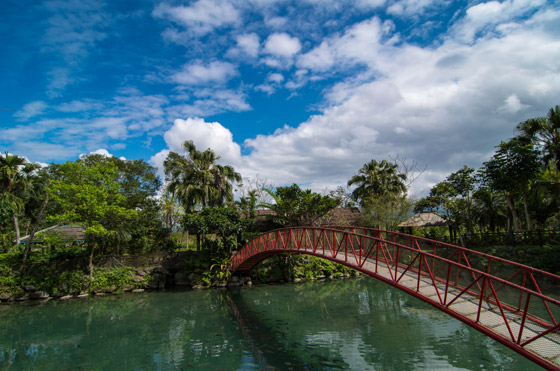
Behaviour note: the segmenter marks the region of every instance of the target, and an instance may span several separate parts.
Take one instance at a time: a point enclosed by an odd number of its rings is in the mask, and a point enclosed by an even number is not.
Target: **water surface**
[[[49,302],[42,305],[0,305],[0,370],[291,370],[495,370],[539,370],[538,366],[498,343],[430,306],[387,285],[367,278],[312,283],[263,286],[233,290],[171,291]]]

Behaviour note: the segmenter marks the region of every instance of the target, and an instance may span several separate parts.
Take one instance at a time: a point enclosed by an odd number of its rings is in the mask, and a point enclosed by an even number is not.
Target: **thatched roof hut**
[[[435,213],[431,212],[426,212],[415,215],[399,224],[398,227],[401,228],[424,227],[447,226],[453,223],[451,220],[447,220],[443,218]]]
[[[30,243],[39,243],[43,242],[44,234],[56,234],[60,236],[64,241],[71,242],[75,242],[84,241],[86,237],[84,232],[85,228],[81,225],[74,224],[72,225],[56,225],[36,232],[34,238]],[[28,235],[21,238],[20,241],[21,244],[27,243],[27,240],[31,237]]]

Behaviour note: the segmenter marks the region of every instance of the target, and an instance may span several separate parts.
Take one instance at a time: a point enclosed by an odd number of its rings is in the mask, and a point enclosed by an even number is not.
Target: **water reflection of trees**
[[[383,283],[367,278],[358,280],[332,281],[275,287],[273,293],[259,293],[259,287],[242,293],[248,310],[258,316],[261,323],[268,324],[278,343],[282,344],[298,358],[306,361],[320,369],[373,369],[406,370],[421,368],[455,368],[478,369],[482,368],[521,369],[534,368],[534,364],[516,355],[508,357],[511,351],[447,315],[412,297]]]
[[[227,303],[223,301],[223,295],[216,292],[185,292],[181,293],[157,293],[146,295],[77,300],[66,302],[51,302],[39,307],[19,306],[3,307],[0,313],[0,370],[13,364],[18,369],[74,369],[83,367],[89,369],[163,369],[188,368],[197,365],[227,369],[232,367],[237,368],[242,364],[242,351],[243,339],[238,335],[235,321],[224,321],[224,310],[228,310]],[[215,357],[227,353],[227,357]]]

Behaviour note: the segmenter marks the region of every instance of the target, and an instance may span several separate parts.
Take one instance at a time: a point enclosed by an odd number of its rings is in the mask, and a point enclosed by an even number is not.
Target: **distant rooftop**
[[[427,212],[425,213],[421,213],[414,216],[404,221],[398,225],[399,228],[410,227],[421,227],[442,226],[446,226],[452,224],[453,222],[445,219],[435,213],[431,212]]]

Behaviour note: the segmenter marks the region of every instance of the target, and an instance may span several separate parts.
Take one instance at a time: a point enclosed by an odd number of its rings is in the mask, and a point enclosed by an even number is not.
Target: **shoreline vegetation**
[[[267,284],[292,283],[358,277],[361,273],[351,268],[323,259],[303,254],[293,254],[285,253],[269,258],[246,274],[234,276],[227,269],[230,257],[222,251],[211,252],[207,251],[198,252],[192,251],[162,252],[145,254],[99,257],[94,270],[94,279],[90,280],[86,270],[87,256],[76,256],[72,257],[61,255],[48,261],[30,261],[30,267],[34,273],[23,276],[0,276],[0,304],[22,303],[30,301],[43,302],[51,300],[65,300],[74,298],[97,297],[127,293],[138,293],[161,290],[177,287],[195,290]],[[496,246],[476,247],[477,250],[554,273],[560,272],[560,245],[528,246]],[[13,263],[16,270],[21,257],[16,254],[2,254],[0,258],[0,264],[6,271]],[[81,270],[64,270],[64,265],[68,267],[83,266]]]
[[[30,301],[66,300],[67,299],[161,290],[174,287],[181,287],[196,290],[227,287],[248,286],[263,284],[294,283],[318,280],[355,277],[360,276],[359,272],[342,265],[311,256],[283,254],[274,257],[262,263],[249,273],[242,276],[232,276],[226,267],[230,259],[225,254],[190,251],[185,252],[145,254],[114,257],[105,257],[97,262],[94,272],[94,279],[90,281],[86,271],[78,270],[60,272],[49,268],[45,269],[58,273],[44,276],[45,270],[38,267],[36,273],[24,277],[12,276],[10,282],[3,281],[0,287],[0,303],[16,303]],[[8,256],[4,255],[1,262],[4,267],[9,266],[10,261],[18,262],[17,256]],[[56,266],[61,262],[55,259],[46,264]],[[80,265],[79,256],[71,263]]]
[[[96,154],[82,155],[78,160],[44,166],[8,152],[0,154],[0,301],[6,302],[87,296],[162,289],[176,284],[199,289],[218,286],[308,280],[324,277],[343,277],[354,274],[351,269],[314,257],[290,255],[270,257],[247,276],[233,278],[227,268],[233,252],[261,233],[282,227],[334,225],[354,225],[396,231],[401,223],[415,214],[436,213],[446,226],[425,228],[407,225],[408,233],[472,248],[554,273],[560,274],[560,161],[560,106],[555,105],[546,116],[529,119],[514,126],[515,136],[497,145],[495,153],[478,170],[465,166],[434,185],[426,197],[416,199],[409,194],[410,186],[423,172],[417,165],[399,157],[366,162],[347,182],[347,186],[318,193],[297,185],[277,186],[262,178],[243,178],[233,167],[218,163],[219,156],[211,149],[198,150],[192,141],[184,141],[182,153],[170,152],[164,162],[165,180],[158,177],[156,168],[141,160],[125,160]],[[516,236],[536,235],[539,246],[515,245]],[[346,211],[347,220],[335,217],[339,210]]]

